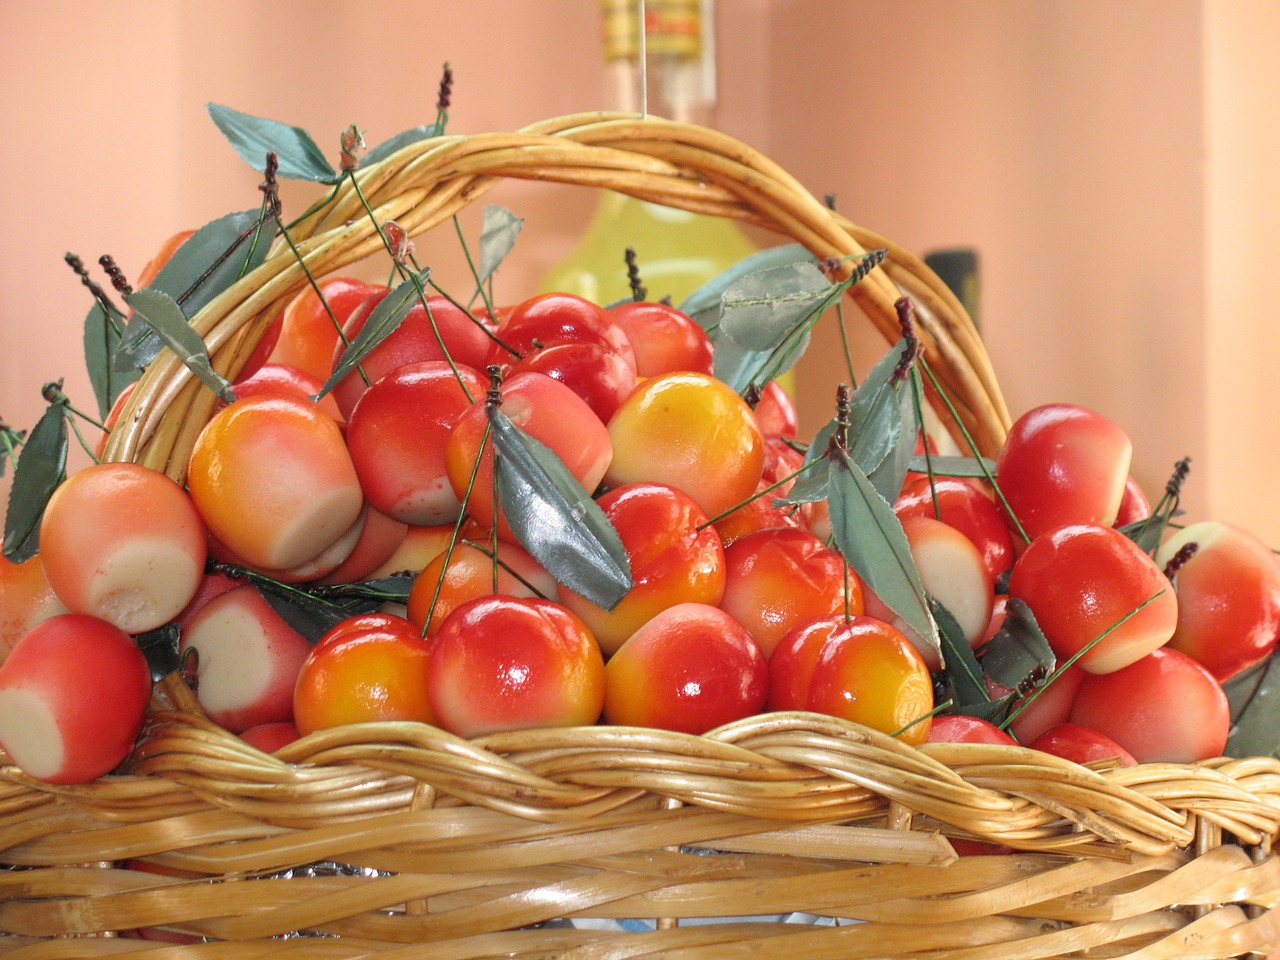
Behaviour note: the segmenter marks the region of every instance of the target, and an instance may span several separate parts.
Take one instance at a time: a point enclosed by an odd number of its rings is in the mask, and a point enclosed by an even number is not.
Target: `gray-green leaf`
[[[403,148],[420,141],[437,137],[443,133],[443,129],[437,124],[420,125],[400,133],[370,149],[358,163],[358,167],[364,167],[385,159]]]
[[[127,385],[138,378],[140,371],[137,367],[122,371],[114,369],[112,358],[123,337],[125,318],[116,310],[110,310],[96,301],[86,316],[83,327],[83,342],[86,367],[100,417],[105,420],[114,402]]]
[[[325,183],[334,183],[341,177],[330,165],[323,152],[305,130],[276,121],[249,115],[225,106],[211,103],[206,106],[212,119],[240,156],[256,171],[264,171],[268,152],[275,152],[279,163],[278,177]]]
[[[1232,725],[1224,753],[1232,757],[1263,756],[1280,756],[1280,656],[1274,654],[1260,664],[1226,681],[1223,685],[1229,703]]]
[[[430,269],[426,268],[402,282],[393,289],[376,305],[355,337],[344,349],[329,378],[323,386],[318,396],[325,396],[354,369],[373,350],[388,336],[396,330],[421,297],[421,293],[430,275]]]
[[[226,402],[232,402],[235,397],[227,380],[215,371],[204,343],[189,322],[176,302],[167,294],[152,287],[128,295],[125,299],[133,309],[136,317],[147,323],[194,375]]]
[[[772,268],[801,263],[816,264],[816,257],[800,244],[789,244],[766,249],[746,257],[705,283],[688,296],[680,305],[679,309],[706,329],[715,326],[719,321],[723,295],[730,285],[749,274]]]
[[[633,585],[629,557],[618,533],[600,507],[555,454],[542,443],[519,428],[495,405],[486,409],[491,428],[500,505],[510,527],[523,547],[560,583],[605,610],[612,610]]]
[[[244,275],[262,263],[270,250],[271,234],[262,223],[260,210],[248,210],[225,215],[201,227],[175,251],[148,288],[165,292],[178,303],[188,319]],[[163,344],[147,323],[131,322],[115,351],[113,366],[118,372],[145,368],[155,358]]]
[[[1008,598],[1003,626],[984,648],[982,658],[983,671],[995,682],[1009,689],[1016,689],[1039,677],[1048,677],[1056,667],[1056,659],[1028,604],[1016,598]]]
[[[858,575],[877,597],[899,616],[942,658],[937,627],[905,534],[891,507],[847,454],[833,449],[829,454],[829,480],[828,501],[833,536],[837,546]]]
[[[922,455],[912,455],[908,463],[908,470],[926,475],[931,467],[935,476],[981,478],[996,475],[996,463],[992,459],[953,455],[931,455],[927,458]]]
[[[484,210],[482,229],[480,241],[480,267],[477,282],[481,284],[487,282],[513,248],[524,223],[523,218],[519,218],[508,209],[497,205],[487,205]]]
[[[65,477],[68,446],[65,413],[61,402],[49,405],[26,439],[15,467],[5,520],[3,555],[12,562],[19,563],[35,555],[38,549],[39,531],[45,508],[51,495]]]

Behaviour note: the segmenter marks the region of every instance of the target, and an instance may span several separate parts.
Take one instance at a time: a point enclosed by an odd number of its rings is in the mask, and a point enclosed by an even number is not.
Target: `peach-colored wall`
[[[1196,459],[1187,501],[1193,512],[1246,522],[1280,544],[1280,512],[1250,469],[1278,458],[1266,413],[1280,389],[1265,365],[1275,346],[1268,315],[1278,254],[1274,180],[1280,78],[1271,57],[1280,28],[1269,0],[1036,0],[720,0],[721,126],[773,154],[819,195],[833,191],[843,212],[920,252],[950,244],[974,244],[983,256],[982,321],[1012,410],[1054,399],[1095,405],[1128,428],[1138,449],[1135,472],[1154,492],[1183,453]],[[463,132],[505,128],[602,104],[596,0],[309,0],[182,0],[128,0],[105,6],[84,0],[0,1],[0,129],[5,130],[0,245],[0,417],[27,426],[40,414],[39,384],[65,374],[73,397],[88,399],[79,359],[80,322],[89,303],[60,258],[69,249],[91,260],[108,251],[133,275],[163,236],[257,202],[258,175],[240,162],[204,115],[208,100],[304,126],[332,153],[340,129],[356,121],[373,141],[431,117],[440,64],[451,60],[457,76],[451,128]],[[514,184],[493,197],[527,218],[521,253],[500,277],[507,295],[516,296],[567,248],[589,212],[590,197],[566,189]],[[801,375],[806,422],[825,420],[832,373],[817,350]],[[1247,345],[1229,357],[1225,330],[1244,323]],[[284,198],[296,210],[314,194],[291,186]]]

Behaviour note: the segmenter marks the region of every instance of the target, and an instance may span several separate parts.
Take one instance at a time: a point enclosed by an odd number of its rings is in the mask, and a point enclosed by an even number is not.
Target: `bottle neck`
[[[713,0],[646,0],[644,5],[645,29],[641,37],[638,0],[603,0],[605,23],[605,55],[612,102],[618,110],[714,126],[716,93],[713,38],[710,26],[713,20]],[[644,72],[640,66],[642,49],[646,65]]]

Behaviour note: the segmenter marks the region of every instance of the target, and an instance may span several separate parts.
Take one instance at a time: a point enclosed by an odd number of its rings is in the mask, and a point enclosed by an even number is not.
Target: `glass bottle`
[[[604,189],[588,228],[572,252],[541,280],[540,290],[573,292],[604,305],[631,297],[625,253],[628,246],[635,251],[640,278],[653,301],[668,295],[676,305],[704,282],[758,249],[734,221],[665,207]],[[714,126],[716,90],[713,28],[713,0],[648,0],[644,5],[645,29],[643,39],[639,30],[641,4],[634,0],[602,0],[606,66],[616,110]],[[642,45],[647,69],[639,68]],[[642,76],[648,82],[642,95]]]

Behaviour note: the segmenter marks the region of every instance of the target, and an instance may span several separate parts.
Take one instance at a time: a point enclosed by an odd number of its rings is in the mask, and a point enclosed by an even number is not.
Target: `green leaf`
[[[877,597],[899,616],[941,655],[938,629],[903,529],[891,507],[847,454],[837,450],[829,451],[829,511],[835,543],[858,575]]]
[[[1051,674],[1056,667],[1056,658],[1028,605],[1020,599],[1008,598],[1006,608],[1006,614],[1001,628],[984,647],[981,660],[984,671],[994,682],[1015,691]]]
[[[794,328],[810,316],[818,305],[827,303],[832,285],[812,261],[771,268],[748,274],[730,284],[724,291],[721,302],[721,312],[716,331],[720,337],[727,337],[739,346],[758,352],[768,352],[784,341]]]
[[[486,205],[484,213],[480,243],[480,265],[478,283],[482,284],[487,282],[513,248],[517,238],[523,227],[524,219],[516,216],[505,207],[494,205]]]
[[[1280,756],[1280,654],[1274,654],[1259,664],[1224,682],[1223,687],[1227,695],[1232,724],[1224,755],[1238,758],[1252,756]]]
[[[719,324],[710,331],[714,346],[713,369],[716,376],[741,394],[752,384],[760,385],[791,368],[807,348],[811,330],[828,308],[838,301],[848,287],[848,282],[831,285],[813,264],[793,264],[746,275],[730,285],[723,295]]]
[[[55,403],[48,406],[24,443],[14,472],[5,521],[2,555],[11,562],[19,563],[35,555],[38,549],[40,524],[49,498],[65,476],[68,448],[67,427],[62,403]]]
[[[426,268],[402,282],[389,292],[375,307],[354,339],[347,345],[318,396],[326,395],[353,370],[360,364],[362,360],[388,336],[395,331],[420,298],[423,287],[430,275],[430,268]]]
[[[116,310],[110,310],[99,302],[95,302],[86,316],[83,328],[83,342],[86,367],[95,398],[100,419],[105,420],[117,398],[127,385],[135,381],[141,374],[137,367],[123,371],[114,369],[112,358],[123,337],[125,324],[125,317]]]
[[[750,274],[772,268],[801,263],[816,265],[816,257],[800,244],[789,244],[765,249],[742,259],[695,290],[681,303],[679,309],[706,329],[710,329],[719,322],[723,295],[730,285]]]
[[[906,429],[908,423],[914,424],[914,404],[907,382],[893,383],[893,375],[906,348],[906,343],[899,341],[879,360],[854,392],[850,404],[850,455],[885,500],[891,502],[896,498],[906,474],[910,453],[914,446],[914,431]]]
[[[189,321],[201,309],[244,275],[262,263],[269,252],[271,239],[261,222],[261,211],[248,210],[225,215],[201,227],[176,250],[148,289],[161,291],[175,300]],[[165,344],[146,322],[131,322],[115,351],[113,366],[118,372],[146,368]]]
[[[365,167],[383,160],[407,146],[425,140],[441,136],[444,132],[441,126],[435,123],[428,125],[420,125],[400,133],[370,149],[358,163],[357,167]]]
[[[362,608],[355,608],[318,597],[298,588],[266,581],[260,578],[253,582],[271,608],[294,630],[313,644],[336,625],[356,613],[376,608],[374,603]]]
[[[908,469],[913,472],[927,474],[931,466],[935,476],[979,478],[996,475],[996,462],[988,458],[979,459],[974,457],[951,455],[932,455],[927,459],[922,455],[912,455],[908,462]]]
[[[500,406],[490,405],[487,412],[492,431],[500,506],[518,541],[557,581],[603,609],[612,610],[633,585],[629,557],[619,535],[597,503],[549,448],[516,426],[502,411]]]
[[[211,103],[206,106],[212,119],[241,157],[256,171],[265,171],[267,153],[275,151],[279,163],[278,176],[287,179],[295,179],[324,183],[335,183],[341,176],[330,165],[323,152],[305,130],[276,121],[249,115],[225,106]]]
[[[386,603],[406,604],[415,579],[416,574],[410,572],[398,573],[371,581],[364,581],[346,584],[331,584],[312,587],[310,593],[320,598],[342,602],[361,601],[375,602],[380,605]]]
[[[150,288],[128,295],[125,300],[133,309],[137,318],[147,323],[194,375],[226,402],[234,401],[235,396],[228,381],[214,370],[204,343],[174,300],[162,291]]]
[[[947,668],[946,673],[957,708],[954,712],[976,715],[981,715],[973,712],[975,705],[985,714],[990,698],[983,676],[983,670],[959,625],[950,611],[935,599],[929,597],[929,608],[937,625],[942,655]]]

